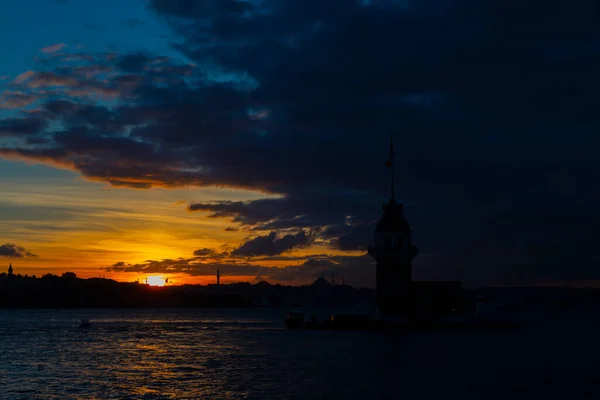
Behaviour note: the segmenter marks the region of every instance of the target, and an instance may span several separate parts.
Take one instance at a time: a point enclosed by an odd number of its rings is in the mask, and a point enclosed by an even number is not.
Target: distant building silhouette
[[[387,167],[391,168],[390,191],[390,199],[388,203],[383,205],[383,216],[376,226],[373,244],[369,246],[368,253],[377,261],[376,272],[377,303],[381,315],[393,315],[409,313],[412,308],[412,260],[418,253],[418,247],[412,244],[412,233],[411,228],[403,214],[403,204],[397,202],[395,196],[393,164],[394,158],[393,143],[390,139],[390,157],[386,163]]]
[[[311,287],[317,290],[328,290],[330,289],[332,285],[322,276],[317,279],[311,284]]]
[[[216,279],[217,281],[217,285],[220,285],[220,269],[217,269]]]
[[[8,277],[10,277],[14,276],[12,264],[9,264],[8,271]]]

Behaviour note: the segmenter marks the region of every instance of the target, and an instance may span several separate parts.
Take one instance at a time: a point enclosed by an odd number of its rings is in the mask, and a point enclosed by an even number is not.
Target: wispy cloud
[[[0,95],[0,109],[8,109],[23,108],[29,105],[35,101],[40,97],[32,93],[28,93],[17,91],[6,91]]]
[[[17,76],[12,83],[19,84],[27,80],[32,77],[35,73],[36,72],[29,70],[31,71],[26,71],[18,75]]]
[[[67,47],[67,45],[63,43],[59,43],[51,45],[44,47],[39,50],[44,53],[49,54],[57,52]]]

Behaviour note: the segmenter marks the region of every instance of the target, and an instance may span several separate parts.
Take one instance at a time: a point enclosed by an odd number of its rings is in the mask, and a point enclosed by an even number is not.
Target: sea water
[[[468,398],[487,399],[600,398],[600,325],[586,313],[563,313],[561,317],[551,314],[519,329],[379,332],[292,331],[283,329],[285,310],[263,309],[239,310],[164,310],[0,310],[0,399],[350,399],[387,399]],[[92,329],[78,328],[81,319],[90,319]]]

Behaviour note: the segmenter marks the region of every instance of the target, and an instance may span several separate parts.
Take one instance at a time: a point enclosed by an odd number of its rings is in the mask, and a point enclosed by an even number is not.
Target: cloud
[[[27,251],[22,247],[14,244],[8,243],[4,243],[6,244],[0,245],[0,257],[16,258],[31,257],[37,257],[37,255]]]
[[[333,224],[344,223],[350,215],[355,220],[374,220],[378,215],[377,204],[380,197],[375,193],[339,190],[339,193],[325,191],[318,193],[300,193],[278,198],[268,198],[250,201],[225,201],[197,203],[191,203],[187,206],[189,211],[206,213],[209,218],[222,218],[244,225],[253,226],[255,230],[275,230],[293,228],[313,228]]]
[[[362,248],[388,194],[388,178],[383,167],[390,133],[395,136],[397,195],[403,202],[422,253],[415,261],[415,273],[424,278],[441,277],[489,283],[514,282],[574,277],[596,280],[594,246],[578,249],[576,266],[568,253],[551,251],[557,257],[550,259],[538,249],[557,245],[553,235],[543,229],[543,217],[557,222],[552,231],[570,232],[562,237],[563,248],[574,249],[577,243],[586,243],[595,233],[572,225],[565,214],[597,216],[600,162],[594,149],[600,145],[598,135],[600,36],[592,2],[567,3],[551,0],[489,2],[426,0],[415,2],[387,0],[360,2],[352,0],[238,1],[201,2],[152,0],[148,9],[171,26],[178,39],[171,44],[184,61],[149,53],[49,53],[39,70],[26,72],[6,88],[38,99],[26,107],[24,118],[36,117],[45,121],[34,134],[6,128],[0,140],[0,156],[44,163],[74,170],[88,179],[131,188],[209,186],[242,188],[264,193],[266,198],[248,202],[191,202],[188,210],[225,220],[263,236],[273,231],[285,236],[292,229],[311,229],[322,243],[348,250]],[[540,242],[524,241],[516,247],[510,238],[525,225]],[[498,215],[509,215],[517,221],[509,226]]]
[[[63,43],[58,43],[52,45],[41,48],[40,51],[44,53],[54,53],[59,51],[67,47],[67,45]]]
[[[289,234],[279,237],[275,231],[270,232],[268,235],[256,237],[248,240],[242,244],[236,249],[232,251],[232,255],[237,256],[243,256],[250,257],[268,255],[266,256],[276,255],[291,251],[295,248],[307,247],[311,241],[311,237],[302,230],[295,234]]]
[[[17,91],[13,92],[9,91],[5,91],[0,97],[0,109],[8,109],[23,108],[29,105],[38,99],[38,96],[35,95]]]
[[[39,131],[45,127],[47,122],[43,119],[36,117],[27,117],[23,118],[7,118],[0,121],[0,137],[10,137],[19,138],[25,136],[29,136],[36,135]]]
[[[373,260],[368,257],[315,255],[310,257],[299,264],[282,267],[269,267],[250,264],[246,262],[232,260],[212,262],[200,261],[196,258],[189,258],[169,259],[158,261],[152,260],[137,264],[130,264],[121,261],[107,268],[107,272],[124,272],[144,274],[169,274],[181,273],[193,276],[214,276],[219,269],[221,276],[252,276],[255,281],[266,280],[272,283],[289,284],[298,285],[311,283],[324,273],[328,275],[332,273],[339,277],[343,277],[346,283],[359,287],[374,287],[374,267]]]
[[[198,249],[194,251],[194,255],[199,256],[206,256],[211,255],[214,253],[214,249],[204,248],[200,249]]]
[[[28,79],[32,76],[36,74],[35,73],[34,71],[25,71],[17,76],[14,81],[15,84],[18,84]]]
[[[357,224],[359,225],[352,226],[347,233],[341,235],[338,240],[340,249],[345,250],[359,250],[366,251],[372,240],[375,229],[375,224]]]
[[[215,258],[225,256],[228,254],[219,252],[215,249],[207,248],[200,248],[202,249],[198,249],[193,252],[194,256],[198,257]]]

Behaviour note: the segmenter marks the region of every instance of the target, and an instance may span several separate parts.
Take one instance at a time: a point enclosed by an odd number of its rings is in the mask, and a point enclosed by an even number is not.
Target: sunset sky
[[[175,284],[213,282],[218,268],[224,282],[265,280],[290,284],[306,283],[333,271],[355,286],[373,286],[374,263],[364,255],[388,191],[386,161],[390,134],[396,143],[397,196],[404,204],[421,254],[414,260],[415,279],[458,279],[466,285],[600,283],[600,257],[595,245],[600,237],[600,11],[596,1],[348,0],[3,0],[0,21],[0,271],[12,263],[16,273],[33,274],[76,272],[81,278],[101,275],[123,281],[159,277]]]

